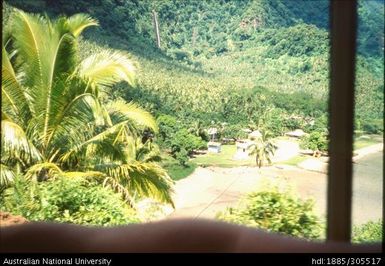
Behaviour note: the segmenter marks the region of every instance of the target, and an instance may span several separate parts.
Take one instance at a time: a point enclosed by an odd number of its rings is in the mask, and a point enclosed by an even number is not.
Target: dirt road
[[[285,183],[294,189],[301,198],[313,198],[315,201],[315,210],[319,215],[324,217],[326,210],[326,195],[327,177],[325,173],[306,170],[291,166],[273,166],[260,169],[253,167],[237,167],[231,168],[209,167],[205,168],[199,167],[191,176],[177,182],[175,188],[176,193],[174,198],[176,206],[176,210],[167,217],[174,218],[179,217],[210,218],[214,218],[217,212],[223,210],[227,207],[236,205],[241,196],[258,189],[263,185],[263,180],[279,180],[279,183]],[[379,219],[382,214],[382,152],[380,151],[359,158],[354,166],[353,218],[354,224],[359,224],[374,219]]]

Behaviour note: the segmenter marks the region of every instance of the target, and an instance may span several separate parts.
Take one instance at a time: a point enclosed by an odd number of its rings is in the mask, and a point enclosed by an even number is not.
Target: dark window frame
[[[332,241],[351,242],[352,220],[352,190],[353,186],[352,177],[353,134],[354,134],[354,119],[355,71],[356,48],[357,26],[357,0],[342,1],[338,0],[330,0],[330,25],[331,33],[330,68],[329,121],[330,137],[329,150],[330,156],[328,170],[327,207],[327,241]],[[385,215],[385,197],[383,197],[383,222]],[[385,183],[383,180],[383,194],[385,190]],[[385,237],[383,233],[383,246],[385,241]]]

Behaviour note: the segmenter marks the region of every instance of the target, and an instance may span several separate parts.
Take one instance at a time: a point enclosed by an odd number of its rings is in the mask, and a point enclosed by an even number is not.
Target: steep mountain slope
[[[221,0],[191,1],[163,0],[154,1],[148,0],[141,1],[135,0],[109,0],[77,1],[76,5],[66,0],[9,0],[8,3],[19,8],[34,12],[47,12],[53,15],[65,14],[69,15],[78,12],[85,12],[97,18],[100,22],[103,29],[125,37],[131,42],[136,44],[140,41],[155,47],[152,19],[152,9],[158,13],[158,17],[163,50],[181,49],[188,50],[196,55],[205,54],[219,54],[227,50],[227,40],[240,41],[256,36],[262,29],[288,27],[303,23],[313,25],[324,30],[328,29],[328,19],[329,3],[325,0],[304,0],[300,1],[268,0],[249,0],[237,1]],[[384,42],[383,24],[384,6],[384,0],[360,0],[358,9],[360,25],[358,42],[362,48],[360,52],[378,56],[382,54]]]
[[[98,19],[101,27],[88,31],[83,45],[95,50],[100,46],[108,46],[129,51],[138,63],[138,86],[134,88],[118,87],[115,93],[129,99],[133,99],[155,112],[172,113],[185,121],[198,118],[207,124],[211,121],[228,121],[230,117],[240,117],[232,119],[231,123],[246,122],[246,116],[237,115],[244,112],[234,107],[244,106],[248,96],[257,93],[270,99],[276,107],[281,107],[290,113],[300,110],[302,115],[314,115],[315,111],[322,112],[326,111],[326,105],[328,82],[328,1],[314,1],[310,0],[296,1],[258,0],[231,1],[227,0],[187,1],[168,0],[150,1],[101,0],[72,2],[63,0],[11,0],[6,3],[30,12],[47,13],[52,16],[85,12]],[[363,121],[376,120],[378,125],[383,115],[383,94],[384,0],[359,1],[359,31],[358,42],[359,50],[357,78],[357,117]],[[160,26],[161,50],[157,49],[154,34],[152,11],[157,11]],[[307,100],[302,103],[297,95],[303,95]],[[237,94],[242,100],[232,101]],[[293,107],[296,103],[307,105]]]

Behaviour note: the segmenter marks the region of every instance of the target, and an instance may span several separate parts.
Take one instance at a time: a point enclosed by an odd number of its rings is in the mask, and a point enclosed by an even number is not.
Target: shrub
[[[180,149],[180,151],[176,152],[175,151],[175,156],[174,156],[177,161],[178,161],[180,165],[186,166],[187,161],[188,163],[189,157],[187,151],[184,148]]]
[[[316,131],[314,132],[313,132],[303,138],[300,143],[301,148],[315,150],[323,151],[327,151],[328,147],[328,141],[325,133]]]
[[[321,225],[318,217],[313,214],[313,203],[311,200],[303,201],[290,195],[288,192],[281,193],[276,190],[251,193],[243,200],[238,208],[229,208],[224,212],[217,215],[218,219],[243,225],[265,229],[269,231],[287,234],[293,236],[314,239],[321,237]]]
[[[328,118],[327,114],[324,113],[314,118],[313,123],[307,123],[304,128],[305,131],[308,132],[318,131],[319,132],[323,132],[326,134],[328,130]]]
[[[206,144],[201,138],[194,135],[190,133],[185,129],[183,128],[176,132],[171,141],[171,151],[174,156],[177,152],[181,152],[184,149],[187,153],[187,155],[191,155],[193,151],[193,150],[198,149],[205,148]]]
[[[27,182],[24,178],[18,178],[14,186],[6,191],[3,199],[2,209],[16,215],[20,215],[31,221],[47,221],[64,222],[87,225],[100,225],[105,226],[120,225],[139,222],[134,211],[122,200],[120,195],[116,194],[112,189],[102,186],[96,183],[87,181],[81,178],[63,178],[65,177],[40,183]]]
[[[221,132],[223,137],[226,138],[233,138],[238,139],[247,138],[247,133],[242,130],[245,127],[239,124],[235,124],[237,125],[229,125],[225,126],[222,132]]]
[[[352,241],[357,243],[370,242],[381,242],[382,240],[383,231],[381,219],[377,221],[370,221],[360,226],[355,226],[353,229],[353,234]]]
[[[284,124],[287,129],[290,130],[300,129],[304,127],[302,121],[299,119],[291,117],[289,117],[284,120]]]
[[[361,121],[362,127],[362,129],[366,132],[370,134],[378,134],[383,132],[383,120],[381,119],[369,119],[367,120],[363,120]]]
[[[157,118],[157,122],[159,127],[159,137],[160,141],[166,145],[169,145],[170,140],[173,135],[178,131],[179,127],[176,118],[172,116],[168,115],[161,115]]]

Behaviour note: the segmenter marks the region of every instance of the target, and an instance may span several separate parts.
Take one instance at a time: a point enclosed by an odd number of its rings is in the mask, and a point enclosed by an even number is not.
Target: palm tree
[[[26,178],[42,181],[60,175],[71,176],[78,175],[90,178],[97,178],[119,190],[132,204],[132,194],[153,197],[164,202],[171,203],[172,181],[165,170],[155,163],[147,161],[138,161],[128,151],[130,146],[145,129],[157,132],[158,128],[152,115],[133,103],[127,103],[121,100],[108,102],[102,101],[102,96],[106,89],[119,82],[125,82],[134,85],[134,67],[127,54],[119,51],[105,50],[93,54],[80,61],[78,54],[78,37],[84,29],[99,23],[85,14],[78,14],[68,18],[62,17],[54,21],[46,17],[28,14],[22,11],[16,11],[11,26],[12,32],[3,36],[2,53],[2,111],[1,134],[1,187],[8,185],[17,173],[24,173]]]
[[[259,168],[260,168],[264,165],[269,164],[271,164],[271,159],[274,154],[277,147],[271,140],[268,131],[263,131],[260,137],[255,138],[254,143],[251,147],[251,151],[250,151],[249,155],[254,155],[256,159],[256,163]]]

